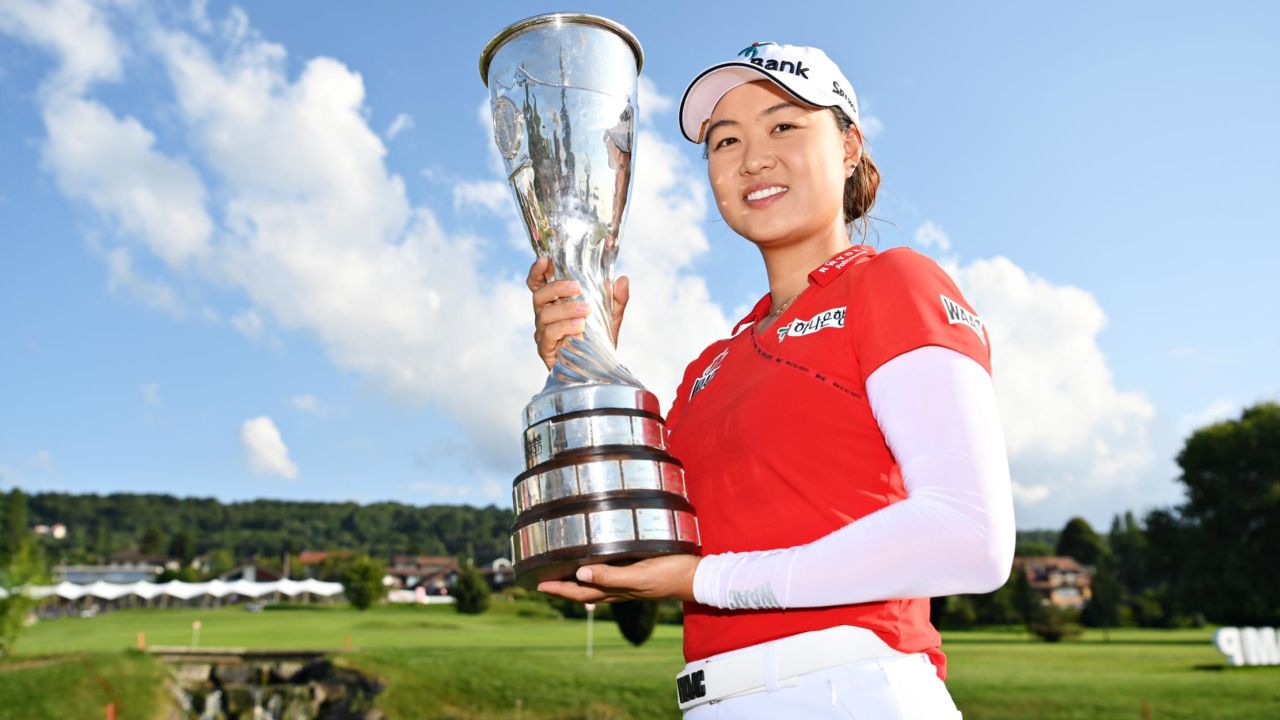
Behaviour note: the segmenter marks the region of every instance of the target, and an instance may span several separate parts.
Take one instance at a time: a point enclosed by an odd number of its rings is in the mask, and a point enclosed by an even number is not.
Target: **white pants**
[[[693,708],[684,713],[685,720],[774,720],[782,718],[800,720],[824,718],[866,720],[961,720],[961,715],[925,653],[910,655],[872,659],[817,671],[799,676],[795,682],[775,689],[735,696]]]

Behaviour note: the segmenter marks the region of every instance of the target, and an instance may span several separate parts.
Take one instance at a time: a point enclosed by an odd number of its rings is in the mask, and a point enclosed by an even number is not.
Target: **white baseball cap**
[[[771,42],[757,42],[739,52],[735,59],[712,66],[699,74],[685,91],[680,108],[681,129],[686,139],[699,144],[704,140],[703,134],[716,104],[727,93],[740,85],[764,79],[771,81],[801,101],[811,106],[840,108],[861,131],[856,97],[850,83],[834,62],[820,49],[802,46],[782,45]]]

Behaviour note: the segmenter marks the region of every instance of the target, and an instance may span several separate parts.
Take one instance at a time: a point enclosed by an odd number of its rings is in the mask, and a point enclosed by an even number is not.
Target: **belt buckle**
[[[686,710],[701,703],[707,694],[705,679],[705,670],[699,669],[678,675],[676,679],[678,703],[681,710]]]

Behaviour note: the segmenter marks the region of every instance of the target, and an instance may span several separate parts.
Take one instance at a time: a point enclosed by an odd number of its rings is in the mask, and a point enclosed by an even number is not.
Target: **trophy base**
[[[534,587],[539,581],[569,579],[582,564],[623,563],[664,554],[699,554],[700,533],[694,511],[687,498],[682,464],[665,451],[665,427],[654,396],[643,388],[596,384],[559,389],[536,396],[526,409],[525,449],[527,469],[513,481],[513,504],[517,515],[511,530],[511,555],[518,586]]]
[[[516,585],[528,589],[535,589],[538,583],[551,580],[572,580],[578,567],[593,564],[625,565],[641,560],[666,554],[699,554],[699,544],[692,542],[670,541],[631,541],[576,548],[545,553],[515,565]]]

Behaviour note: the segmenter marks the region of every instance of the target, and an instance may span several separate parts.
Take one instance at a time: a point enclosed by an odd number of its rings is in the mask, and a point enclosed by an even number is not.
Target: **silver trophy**
[[[665,451],[665,431],[657,399],[616,359],[612,329],[614,265],[630,187],[638,74],[644,58],[639,42],[626,28],[605,18],[577,13],[555,13],[528,18],[505,28],[488,43],[481,56],[480,73],[490,92],[495,138],[535,253],[551,257],[557,279],[577,280],[591,310],[582,333],[565,343],[543,389],[524,410],[525,471],[515,478],[513,492],[516,516],[511,539],[516,581],[528,588],[541,580],[570,578],[578,566],[591,563],[619,563],[667,553],[698,553],[700,542],[696,518],[686,496],[682,464]]]

